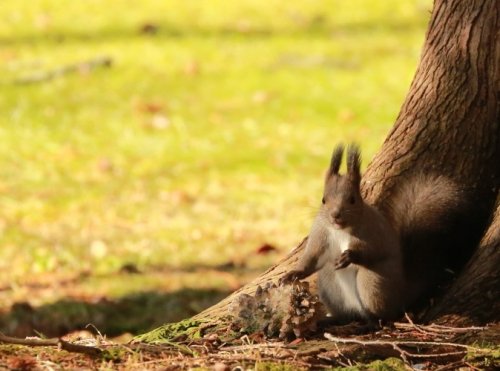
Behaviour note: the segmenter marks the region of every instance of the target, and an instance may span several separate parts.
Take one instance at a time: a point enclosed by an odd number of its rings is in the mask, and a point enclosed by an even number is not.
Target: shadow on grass
[[[35,308],[26,303],[20,303],[14,304],[9,312],[0,315],[0,331],[8,335],[22,337],[42,334],[48,337],[54,337],[63,335],[72,331],[85,329],[90,323],[104,335],[111,337],[126,333],[139,334],[155,328],[165,323],[177,321],[195,314],[226,297],[231,292],[212,289],[183,289],[170,293],[144,292],[129,295],[116,300],[102,299],[96,302],[90,302],[74,300],[62,300]],[[93,333],[93,328],[87,328]]]

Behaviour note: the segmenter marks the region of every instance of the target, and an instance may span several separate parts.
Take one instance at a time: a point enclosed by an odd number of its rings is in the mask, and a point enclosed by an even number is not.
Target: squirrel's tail
[[[410,305],[418,299],[422,299],[433,293],[437,286],[446,279],[449,272],[462,264],[460,253],[459,231],[466,226],[459,226],[466,218],[465,194],[452,180],[442,176],[427,176],[421,175],[406,180],[396,190],[388,201],[385,213],[393,226],[399,234],[402,251],[404,268],[408,285],[407,290],[408,295],[407,302]]]
[[[442,176],[425,176],[421,175],[404,182],[395,192],[388,203],[388,215],[391,220],[393,226],[399,233],[402,238],[408,235],[413,235],[417,233],[427,233],[431,231],[439,231],[447,228],[453,222],[456,212],[462,209],[464,197],[463,193],[460,189],[454,182],[447,178]]]

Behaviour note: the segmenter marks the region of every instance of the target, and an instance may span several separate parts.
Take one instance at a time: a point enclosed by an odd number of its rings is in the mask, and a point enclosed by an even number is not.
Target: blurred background
[[[379,148],[394,121],[416,69],[432,0],[363,0],[297,1],[272,0],[206,1],[115,0],[109,1],[1,0],[0,11],[0,331],[13,335],[60,335],[91,324],[108,336],[140,333],[164,323],[190,316],[213,304],[278,261],[305,236],[321,197],[323,176],[334,144],[356,140],[362,145],[364,167]]]

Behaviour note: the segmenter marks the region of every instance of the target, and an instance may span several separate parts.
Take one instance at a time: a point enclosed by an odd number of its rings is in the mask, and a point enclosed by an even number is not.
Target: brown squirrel
[[[304,252],[294,269],[283,276],[280,282],[286,283],[305,278],[318,270],[318,282],[320,299],[327,307],[333,319],[342,322],[358,319],[371,321],[378,319],[394,319],[429,286],[433,276],[432,272],[425,274],[417,269],[411,269],[413,258],[418,255],[417,246],[413,243],[406,258],[402,242],[406,241],[404,237],[421,228],[424,232],[428,225],[439,230],[441,211],[457,202],[458,193],[452,183],[441,177],[421,177],[405,183],[397,192],[385,211],[387,215],[364,202],[360,192],[360,151],[356,145],[349,145],[347,152],[347,175],[339,175],[344,149],[340,144],[334,150],[326,177],[322,205],[313,223]],[[421,254],[426,254],[429,246],[421,247]],[[440,269],[437,263],[433,270]]]

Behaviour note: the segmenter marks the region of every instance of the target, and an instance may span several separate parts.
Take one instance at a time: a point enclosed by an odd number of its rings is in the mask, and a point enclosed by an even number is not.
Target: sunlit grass
[[[49,272],[112,272],[130,261],[142,267],[212,264],[246,260],[258,246],[266,242],[280,247],[283,254],[306,234],[322,188],[322,175],[332,147],[339,141],[361,142],[365,165],[376,152],[397,114],[414,72],[425,31],[430,1],[265,1],[212,2],[188,1],[2,1],[0,8],[0,143],[0,282],[24,281]],[[111,57],[112,67],[66,74],[51,80],[29,84],[17,83],[24,78],[102,56]],[[140,32],[152,25],[154,34]]]

